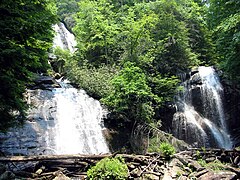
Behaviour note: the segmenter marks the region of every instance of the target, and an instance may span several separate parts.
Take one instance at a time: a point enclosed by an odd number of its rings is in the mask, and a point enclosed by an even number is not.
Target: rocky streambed
[[[154,153],[144,155],[122,154],[87,155],[79,155],[37,156],[24,156],[0,157],[0,179],[53,179],[57,180],[62,179],[87,179],[86,173],[89,168],[94,165],[100,160],[106,157],[116,157],[121,156],[127,165],[129,174],[128,179],[156,180],[161,179],[165,180],[176,179],[198,179],[202,180],[221,179],[240,179],[240,151],[235,149],[233,150],[211,149],[192,149],[187,151],[183,151],[175,154],[170,158],[166,158],[162,154]]]

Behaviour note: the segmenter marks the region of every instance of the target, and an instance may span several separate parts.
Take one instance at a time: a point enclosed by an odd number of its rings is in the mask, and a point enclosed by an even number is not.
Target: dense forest
[[[240,82],[240,76],[238,72],[240,65],[240,0],[211,0],[207,1],[197,0],[155,0],[151,1],[133,0],[122,0],[118,1],[106,0],[17,0],[3,0],[0,4],[1,17],[0,22],[1,35],[0,42],[0,78],[1,82],[0,91],[0,129],[5,130],[11,126],[21,124],[24,119],[27,107],[24,101],[24,92],[36,73],[42,73],[47,74],[60,73],[85,90],[92,96],[98,99],[107,106],[119,123],[130,122],[149,123],[160,126],[161,118],[158,111],[172,101],[177,91],[181,89],[179,75],[190,70],[191,68],[202,65],[215,66],[222,70],[225,77],[231,80],[237,86]],[[52,25],[62,20],[75,35],[77,40],[77,51],[73,54],[64,50],[51,48],[54,35]],[[53,72],[48,62],[48,56],[50,52],[55,54],[57,58],[53,61],[65,61],[62,72]]]

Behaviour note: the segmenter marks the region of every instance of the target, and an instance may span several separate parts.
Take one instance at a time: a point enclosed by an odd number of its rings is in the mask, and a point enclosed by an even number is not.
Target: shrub
[[[148,148],[148,152],[159,152],[166,158],[170,158],[175,152],[176,151],[174,146],[166,142],[163,142],[159,145],[160,142],[156,139],[158,138],[152,138],[151,140],[150,138],[150,143]]]
[[[113,180],[111,179],[118,180],[123,180],[127,178],[128,176],[128,170],[127,166],[124,161],[123,158],[119,157],[115,158],[105,158],[100,161],[94,166],[87,171],[87,175],[88,179],[93,180],[104,179],[108,179]]]
[[[67,75],[69,80],[74,83],[75,83],[80,87],[86,91],[89,95],[97,99],[101,99],[102,97],[106,97],[112,90],[112,86],[110,82],[112,78],[118,72],[118,68],[119,67],[102,65],[102,66],[97,68],[93,67],[88,67],[88,65],[83,65],[80,67],[72,61],[70,64],[68,61],[65,67],[67,71]]]
[[[148,152],[160,152],[160,148],[159,143],[160,143],[158,139],[159,138],[154,137],[149,139],[149,143]]]
[[[172,145],[168,143],[164,142],[160,144],[160,151],[163,155],[164,157],[169,158],[175,153],[175,149],[173,145]]]

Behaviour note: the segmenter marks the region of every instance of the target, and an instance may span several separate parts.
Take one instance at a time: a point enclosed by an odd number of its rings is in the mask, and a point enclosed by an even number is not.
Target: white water
[[[77,43],[73,34],[69,32],[66,28],[63,23],[58,23],[60,24],[55,24],[53,27],[56,33],[56,34],[54,38],[53,44],[53,48],[60,47],[62,49],[68,50],[72,53],[76,51],[75,45],[76,47]]]
[[[90,97],[82,90],[78,91],[77,89],[73,88],[61,88],[55,90],[54,101],[56,101],[56,124],[55,129],[56,133],[55,137],[56,143],[56,150],[57,154],[72,154],[76,153],[87,154],[97,154],[110,152],[109,151],[103,135],[102,130],[102,119],[104,112],[99,102]]]
[[[217,146],[217,147],[229,149],[232,147],[230,136],[229,136],[223,109],[222,103],[222,99],[223,89],[216,73],[212,67],[199,67],[198,71],[199,71],[198,75],[201,81],[202,85],[195,85],[193,88],[190,82],[183,82],[183,85],[185,88],[184,92],[179,96],[178,101],[177,112],[174,116],[173,126],[179,126],[179,124],[184,124],[183,131],[179,130],[179,127],[174,130],[175,135],[183,139],[199,146],[212,146],[208,141],[213,138]],[[192,90],[195,89],[200,88],[201,102],[198,102],[198,106],[201,106],[204,112],[201,114],[195,110],[195,108],[192,104]]]
[[[211,121],[207,120],[205,121],[206,123],[209,127],[218,143],[219,147],[230,149],[232,146],[231,142],[230,137],[228,134],[228,129],[226,123],[222,102],[223,88],[216,73],[212,67],[199,67],[199,74],[203,83],[202,87],[201,85],[201,90],[203,101],[205,105],[205,111],[207,118],[211,119]],[[209,111],[214,111],[210,113],[209,115]]]
[[[28,103],[32,105],[28,113],[28,119],[22,128],[13,128],[7,134],[0,133],[0,137],[1,141],[0,146],[1,151],[8,155],[20,155],[61,154],[95,154],[108,153],[109,151],[107,144],[103,135],[103,118],[106,113],[98,101],[90,97],[82,90],[78,90],[74,88],[54,88],[50,90],[27,90],[27,97]]]
[[[109,151],[102,132],[102,125],[103,127],[102,117],[104,116],[104,112],[99,102],[100,101],[95,100],[87,95],[84,90],[78,90],[67,85],[61,82],[59,82],[63,88],[55,89],[53,101],[57,102],[56,103],[56,124],[54,128],[54,133],[56,133],[51,135],[56,137],[54,138],[55,152],[58,154],[71,154],[75,153],[88,154],[93,154],[108,153]],[[54,48],[59,47],[63,49],[67,49],[73,53],[76,49],[76,41],[74,35],[69,32],[66,28],[62,22],[58,24],[54,25],[56,35],[54,39]],[[53,138],[49,137],[50,141]]]
[[[0,140],[1,138],[0,148],[4,153],[13,155],[14,154],[30,155],[43,154],[73,154],[77,153],[84,154],[93,154],[108,153],[109,151],[107,144],[103,135],[103,117],[106,113],[101,106],[100,102],[88,96],[84,90],[78,90],[63,82],[59,82],[62,88],[51,88],[47,90],[43,90],[39,89],[35,90],[28,90],[26,94],[28,103],[32,105],[28,113],[28,120],[22,128],[13,129],[6,134],[0,133]],[[72,53],[76,50],[75,48],[76,42],[73,34],[70,33],[65,27],[63,23],[60,23],[54,26],[56,33],[54,40],[54,48],[59,47],[63,49],[67,49]]]

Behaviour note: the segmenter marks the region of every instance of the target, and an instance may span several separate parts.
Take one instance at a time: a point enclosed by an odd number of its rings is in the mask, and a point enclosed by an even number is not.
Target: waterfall
[[[173,129],[173,134],[179,138],[184,140],[190,144],[197,147],[214,147],[230,149],[232,146],[231,140],[228,131],[227,124],[225,120],[224,111],[222,103],[223,93],[223,89],[218,76],[214,69],[211,67],[202,67],[204,66],[198,68],[198,70],[192,73],[189,80],[185,78],[182,84],[184,89],[177,97],[177,101],[176,105],[177,111],[174,115],[173,122],[173,127],[178,127]]]
[[[1,133],[0,136],[1,141],[0,145],[0,149],[7,154],[20,154],[25,155],[48,154],[93,154],[108,153],[109,151],[108,147],[103,134],[104,127],[103,126],[103,118],[106,113],[98,101],[88,96],[84,90],[79,90],[71,87],[69,88],[54,88],[47,90],[28,90],[27,95],[28,103],[32,105],[28,113],[28,120],[24,126],[20,128],[16,128],[12,129],[6,134]]]
[[[36,87],[31,90],[27,90],[26,96],[28,104],[31,106],[28,113],[28,119],[22,128],[12,128],[7,134],[0,133],[0,150],[6,154],[17,155],[58,154],[73,154],[77,153],[82,154],[93,154],[108,153],[109,150],[103,134],[104,127],[103,124],[103,118],[106,113],[100,104],[100,102],[88,96],[84,90],[78,90],[63,82],[57,82],[49,77],[40,77],[41,81],[37,80]],[[54,48],[58,46],[63,49],[68,49],[72,54],[75,50],[76,41],[73,34],[70,33],[65,27],[63,23],[60,23],[53,26],[56,32],[54,40]],[[62,88],[58,88],[60,83]]]
[[[63,23],[57,23],[59,24],[55,24],[53,27],[56,33],[56,34],[53,41],[53,48],[60,47],[62,49],[68,50],[72,53],[75,52],[76,48],[75,47],[77,43],[76,42],[74,35],[68,31]]]
[[[109,152],[109,151],[104,138],[101,125],[103,124],[102,119],[104,112],[99,102],[88,96],[84,90],[79,91],[74,88],[70,88],[64,89],[56,89],[55,92],[54,99],[56,102],[56,116],[57,120],[56,125],[56,148],[57,152],[61,154],[72,153],[93,154],[97,154]]]

